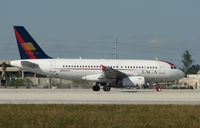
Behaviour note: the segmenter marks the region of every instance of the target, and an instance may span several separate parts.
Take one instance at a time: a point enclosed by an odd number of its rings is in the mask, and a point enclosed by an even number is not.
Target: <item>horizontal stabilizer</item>
[[[38,64],[33,63],[28,61],[21,61],[21,63],[22,67],[29,68],[38,68],[39,67]]]

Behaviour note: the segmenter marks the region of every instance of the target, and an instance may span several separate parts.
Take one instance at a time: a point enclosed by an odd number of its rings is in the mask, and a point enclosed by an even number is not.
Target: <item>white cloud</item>
[[[166,39],[163,39],[157,36],[154,36],[152,40],[151,38],[148,42],[151,44],[158,46],[166,42]]]
[[[176,44],[181,43],[181,40],[176,40],[164,38],[162,38],[158,36],[154,36],[152,39],[148,40],[148,43],[155,45],[155,46],[159,46],[163,44]]]

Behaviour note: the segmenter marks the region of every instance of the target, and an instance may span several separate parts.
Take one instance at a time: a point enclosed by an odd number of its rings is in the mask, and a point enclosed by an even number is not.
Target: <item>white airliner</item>
[[[117,87],[115,88],[124,87],[131,87],[140,86],[148,82],[157,82],[172,81],[177,80],[184,77],[185,75],[181,70],[177,69],[172,63],[164,61],[156,60],[126,60],[104,59],[54,59],[46,55],[42,49],[39,46],[25,29],[23,26],[14,26],[14,30],[21,58],[21,60],[17,60],[11,61],[11,65],[39,74],[45,75],[51,77],[55,77],[64,79],[75,80],[84,80],[96,82],[96,85],[92,87],[94,91],[100,91],[100,85],[103,86],[103,91],[110,91],[111,87]]]

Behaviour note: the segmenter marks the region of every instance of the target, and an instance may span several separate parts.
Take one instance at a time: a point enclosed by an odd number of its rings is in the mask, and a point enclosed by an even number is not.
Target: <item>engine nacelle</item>
[[[145,84],[145,80],[144,77],[140,76],[135,76],[131,77],[126,77],[122,79],[122,85],[125,86],[132,86],[130,87],[135,86],[140,86],[144,84]]]

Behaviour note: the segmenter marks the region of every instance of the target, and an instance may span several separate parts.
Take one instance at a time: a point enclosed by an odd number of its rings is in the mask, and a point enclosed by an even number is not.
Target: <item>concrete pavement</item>
[[[200,104],[200,91],[190,90],[162,90],[161,92],[157,92],[154,90],[142,90],[120,89],[114,89],[112,88],[110,92],[105,92],[101,90],[100,92],[93,92],[92,89],[0,89],[0,104]]]

